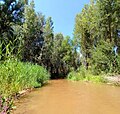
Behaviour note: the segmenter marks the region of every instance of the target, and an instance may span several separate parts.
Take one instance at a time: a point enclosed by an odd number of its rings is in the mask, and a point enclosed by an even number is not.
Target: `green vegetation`
[[[120,75],[120,10],[120,0],[91,0],[90,4],[85,5],[82,11],[76,15],[75,21],[74,34],[74,38],[70,38],[69,36],[65,36],[61,33],[54,34],[53,30],[54,24],[51,17],[46,18],[42,13],[35,12],[35,8],[34,1],[28,2],[28,0],[1,0],[0,3],[0,96],[3,95],[0,99],[0,112],[9,114],[9,110],[11,109],[11,99],[7,101],[6,98],[16,94],[21,90],[26,89],[24,88],[41,87],[50,78],[49,73],[51,74],[51,78],[64,78],[68,73],[68,79],[75,80],[80,80],[96,82],[106,82],[103,75],[112,74]]]
[[[77,61],[79,58],[79,53],[77,53],[75,43],[69,36],[65,36],[61,33],[54,34],[53,29],[54,28],[52,19],[51,17],[45,18],[45,16],[41,13],[39,13],[35,12],[35,8],[34,1],[29,2],[28,4],[28,0],[1,0],[0,3],[0,97],[1,95],[0,102],[0,113],[9,113],[10,108],[11,110],[12,99],[8,100],[7,100],[9,96],[10,98],[15,95],[20,91],[27,88],[40,87],[50,78],[49,73],[51,74],[51,78],[64,78],[66,74],[70,71],[71,67],[76,70],[78,66]]]
[[[1,87],[0,91],[1,95],[6,95],[10,96],[8,95],[13,95],[24,89],[36,87],[40,87],[46,82],[47,82],[48,79],[49,81],[49,77],[50,77],[46,70],[42,67],[37,65],[34,65],[30,63],[23,63],[18,61],[12,60],[8,60],[6,61],[2,64],[0,66],[0,89]]]
[[[100,76],[104,75],[102,74],[110,76],[107,74],[119,75],[120,73],[120,69],[119,71],[120,65],[120,39],[120,14],[119,10],[120,6],[120,1],[118,0],[91,0],[90,4],[85,5],[81,12],[76,15],[76,18],[74,32],[74,40],[80,49],[81,56],[80,60],[81,66],[80,66],[80,70],[69,73],[68,78],[74,80],[81,80],[105,82],[104,81],[103,77]],[[85,70],[81,69],[83,67],[85,67]]]
[[[0,112],[2,113],[9,114],[11,109],[12,109],[13,105],[13,97],[11,96],[16,96],[18,93],[24,89],[26,89],[40,87],[44,84],[49,80],[50,76],[47,71],[43,67],[29,63],[25,63],[15,60],[10,60],[12,59],[1,62],[0,67]]]
[[[104,83],[108,81],[106,80],[105,80],[103,75],[93,75],[93,74],[89,69],[89,71],[82,67],[77,71],[73,71],[68,74],[67,79],[74,81],[84,81],[89,82],[100,83]]]
[[[43,67],[29,63],[25,63],[15,60],[6,60],[0,64],[0,112],[4,112],[5,114],[9,114],[11,109],[12,109],[13,105],[13,100],[12,96],[16,96],[18,93],[24,89],[26,89],[40,87],[48,81],[50,76],[46,70]]]

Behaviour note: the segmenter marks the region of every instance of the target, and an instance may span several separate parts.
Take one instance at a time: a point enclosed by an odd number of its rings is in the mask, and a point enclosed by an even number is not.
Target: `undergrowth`
[[[6,96],[12,95],[26,88],[39,87],[40,87],[49,79],[50,75],[48,73],[43,67],[29,63],[24,63],[19,61],[13,60],[8,60],[0,64],[0,94]]]
[[[80,80],[84,81],[88,81],[98,83],[105,83],[106,81],[103,76],[104,75],[94,75],[90,70],[86,70],[86,69],[82,67],[83,68],[81,68],[77,71],[73,71],[68,74],[67,79],[75,81],[80,81]]]
[[[10,114],[10,110],[12,109],[13,103],[13,96],[17,95],[18,92],[24,89],[40,87],[44,84],[49,80],[50,76],[46,69],[36,64],[35,65],[30,63],[24,63],[16,60],[12,60],[10,59],[0,63],[0,114]]]

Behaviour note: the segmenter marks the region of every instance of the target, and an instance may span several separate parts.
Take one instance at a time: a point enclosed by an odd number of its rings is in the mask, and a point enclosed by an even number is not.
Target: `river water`
[[[94,84],[89,83],[85,82],[73,82],[65,80],[53,80],[49,82],[49,84],[35,91],[34,91],[27,95],[18,102],[20,103],[17,103],[17,110],[12,113],[16,114],[120,114],[120,87],[113,87],[108,85]]]

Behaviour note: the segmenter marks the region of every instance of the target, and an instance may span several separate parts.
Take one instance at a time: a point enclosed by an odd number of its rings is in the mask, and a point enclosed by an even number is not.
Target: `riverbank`
[[[103,77],[107,80],[107,84],[113,85],[120,86],[120,75],[114,75],[116,76],[112,75],[114,76],[109,76]]]
[[[32,88],[35,88],[40,87],[46,83],[49,79],[50,76],[46,69],[36,64],[27,63],[21,62],[17,60],[14,60],[10,59],[12,60],[7,60],[3,62],[1,62],[0,67],[0,113],[9,114],[11,109],[12,109],[14,102],[14,97],[17,97],[28,91]]]
[[[103,74],[98,75],[94,75],[89,71],[82,70],[77,72],[75,71],[73,71],[68,74],[67,78],[68,80],[77,81],[82,81],[96,83],[105,83],[111,85],[120,86],[120,75],[113,75],[107,74],[101,75]]]

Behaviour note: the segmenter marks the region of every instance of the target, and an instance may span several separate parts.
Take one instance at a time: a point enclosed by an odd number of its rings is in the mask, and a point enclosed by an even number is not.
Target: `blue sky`
[[[47,17],[51,16],[54,23],[54,33],[58,33],[60,32],[64,34],[65,36],[68,35],[72,37],[75,22],[75,18],[76,14],[80,12],[84,6],[85,4],[89,3],[90,0],[34,0],[35,4],[35,9],[37,12],[41,12]]]

